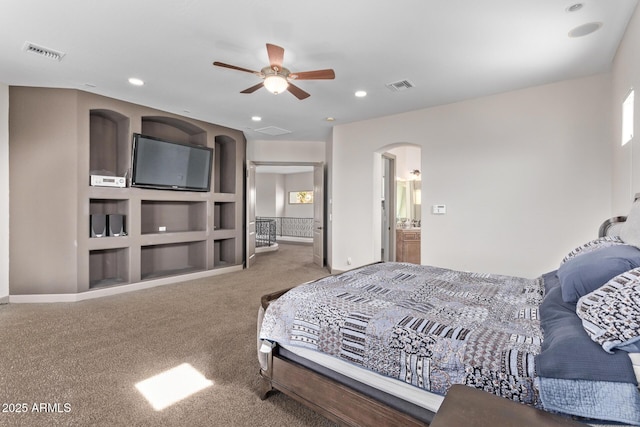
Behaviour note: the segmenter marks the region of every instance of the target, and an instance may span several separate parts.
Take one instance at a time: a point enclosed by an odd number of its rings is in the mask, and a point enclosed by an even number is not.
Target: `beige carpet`
[[[9,304],[0,307],[0,425],[48,426],[55,425],[92,426],[326,426],[331,425],[327,420],[279,393],[264,401],[258,398],[259,380],[256,353],[256,314],[263,294],[324,276],[329,273],[313,265],[310,246],[282,245],[279,252],[259,254],[255,267],[239,272],[76,303],[36,304]],[[136,383],[185,363],[189,364],[214,384],[160,411],[156,411],[135,387]],[[16,413],[17,408],[27,412]]]

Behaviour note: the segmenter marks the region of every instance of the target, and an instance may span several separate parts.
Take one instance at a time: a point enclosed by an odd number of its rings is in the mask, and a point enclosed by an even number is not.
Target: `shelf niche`
[[[231,137],[224,135],[219,135],[215,137],[214,168],[213,184],[215,193],[235,193],[236,189],[236,141]]]
[[[114,285],[124,284],[129,282],[128,262],[128,248],[117,248],[115,249],[108,249],[94,250],[89,252],[89,276],[90,281],[89,286],[90,289]]]
[[[235,202],[214,202],[214,230],[231,230],[236,228],[235,220]]]
[[[127,223],[127,219],[129,216],[129,201],[126,199],[90,199],[89,204],[90,219],[94,215],[100,215],[98,214],[106,215],[106,217],[110,219],[109,215],[123,215],[122,232],[118,231],[118,235],[113,237],[121,237],[126,236],[128,227]],[[107,221],[105,231],[109,230],[107,236],[111,236],[111,229],[120,230],[120,226],[110,225]],[[89,236],[91,237],[91,232],[89,229]]]
[[[90,121],[89,126],[90,162],[89,166],[90,174],[112,176],[125,176],[129,168],[130,156],[130,119],[127,117],[115,111],[104,109],[94,109],[89,112]]]
[[[207,146],[207,132],[199,127],[176,118],[157,116],[146,116],[142,117],[141,132],[144,135],[159,138],[173,142],[202,146]]]
[[[226,239],[220,239],[214,240],[214,268],[219,268],[228,266],[236,264],[235,255],[235,248],[236,238],[228,238]]]
[[[196,241],[195,242],[142,246],[141,250],[141,279],[144,280],[189,273],[197,271],[203,271],[206,267],[206,241]]]
[[[149,200],[141,200],[141,234],[150,234],[170,232],[206,231],[207,213],[207,201],[171,201]],[[162,232],[159,227],[165,227]]]
[[[89,208],[89,214],[116,214],[127,215],[128,211],[129,201],[126,199],[90,199]]]

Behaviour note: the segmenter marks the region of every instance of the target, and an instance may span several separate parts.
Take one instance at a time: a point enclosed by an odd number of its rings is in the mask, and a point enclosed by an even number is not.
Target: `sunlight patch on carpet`
[[[213,381],[208,380],[197,370],[188,363],[183,364],[142,381],[134,385],[138,390],[147,400],[156,411],[160,411],[200,391],[213,385]]]

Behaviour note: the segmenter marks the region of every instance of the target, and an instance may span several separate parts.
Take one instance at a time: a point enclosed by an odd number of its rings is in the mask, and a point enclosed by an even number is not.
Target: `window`
[[[634,130],[634,90],[632,89],[628,94],[623,102],[622,107],[622,142],[623,147],[627,143],[633,138]]]

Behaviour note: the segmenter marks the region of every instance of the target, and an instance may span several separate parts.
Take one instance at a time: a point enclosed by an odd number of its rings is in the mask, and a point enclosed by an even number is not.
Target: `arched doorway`
[[[399,143],[387,146],[377,153],[380,157],[380,173],[382,184],[380,190],[380,216],[376,215],[376,228],[380,230],[380,261],[400,261],[420,263],[420,250],[422,235],[422,202],[421,147],[415,144]]]

